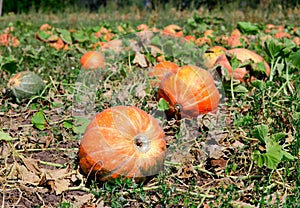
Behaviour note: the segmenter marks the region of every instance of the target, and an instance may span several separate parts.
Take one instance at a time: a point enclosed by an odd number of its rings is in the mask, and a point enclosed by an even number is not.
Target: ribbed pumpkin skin
[[[147,176],[151,176],[156,174],[162,170],[165,156],[166,146],[163,129],[159,125],[157,121],[151,116],[145,112],[135,107],[127,106],[115,106],[98,113],[87,127],[81,142],[79,152],[79,164],[83,172],[87,174],[91,173],[99,177],[100,181],[104,181],[121,176],[132,178],[143,178]],[[147,141],[142,144],[142,148],[139,149],[136,142],[139,136]]]
[[[162,98],[169,102],[170,108],[167,112],[167,114],[174,115],[176,106],[180,106],[180,111],[181,117],[196,117],[200,114],[211,112],[215,111],[219,104],[220,97],[219,92],[214,83],[213,78],[209,72],[201,68],[194,66],[182,66],[177,72],[166,77],[160,84],[158,91],[158,99]]]
[[[40,91],[45,87],[45,84],[41,78],[33,72],[29,71],[24,71],[16,74],[11,78],[10,79],[8,83],[8,87],[12,92],[14,96],[18,99],[28,98],[36,94]]]

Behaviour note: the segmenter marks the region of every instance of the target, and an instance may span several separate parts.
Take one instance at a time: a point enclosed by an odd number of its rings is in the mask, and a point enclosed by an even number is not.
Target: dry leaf
[[[109,206],[105,206],[103,201],[100,201],[96,206],[96,208],[111,208]]]
[[[70,181],[65,179],[56,179],[55,181],[54,188],[56,195],[58,195],[67,190],[68,190],[70,183]]]
[[[248,203],[243,202],[239,201],[232,201],[231,204],[234,208],[255,208],[255,206]]]
[[[73,198],[75,202],[74,203],[74,207],[80,207],[82,208],[88,206],[85,204],[89,204],[94,198],[94,195],[90,193],[82,195],[81,196],[79,195],[75,195],[71,198]]]
[[[241,150],[244,146],[244,144],[236,140],[232,145],[233,147],[237,148],[241,148]]]
[[[215,159],[217,160],[213,159],[211,160],[211,164],[212,166],[216,166],[221,168],[224,169],[227,165],[227,163],[228,161],[222,158],[218,159]]]
[[[209,158],[217,159],[221,158],[224,154],[222,150],[224,149],[224,147],[217,144],[208,144],[204,142],[201,142],[201,144],[204,149],[208,155]]]
[[[55,190],[56,195],[58,195],[62,193],[64,191],[68,190],[68,188],[70,184],[70,180],[69,178],[65,179],[67,172],[68,168],[63,168],[65,169],[45,170],[44,169],[46,176],[46,184],[50,186],[51,188],[51,192],[54,192]]]
[[[135,57],[133,61],[134,64],[138,64],[139,66],[144,68],[149,66],[148,65],[148,64],[145,56],[142,54],[138,52],[135,54]]]
[[[37,160],[30,158],[22,158],[22,160],[24,164],[28,170],[29,171],[33,172],[37,174],[41,174],[39,173],[41,172],[39,167],[38,164]]]

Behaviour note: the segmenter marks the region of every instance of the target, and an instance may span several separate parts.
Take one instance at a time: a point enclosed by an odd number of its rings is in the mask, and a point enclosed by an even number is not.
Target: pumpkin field
[[[46,13],[31,11],[26,14],[7,14],[0,16],[0,207],[58,207],[62,208],[141,207],[245,207],[300,207],[300,37],[299,8],[286,8],[275,6],[266,11],[264,7],[238,9],[235,4],[209,10],[204,7],[179,11],[174,8],[146,10],[133,6],[117,10],[112,5],[92,13],[83,9],[75,12],[71,9],[61,13]]]

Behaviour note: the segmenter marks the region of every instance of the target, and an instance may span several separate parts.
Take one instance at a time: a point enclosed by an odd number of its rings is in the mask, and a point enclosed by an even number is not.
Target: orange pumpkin
[[[166,100],[170,105],[170,109],[166,112],[170,117],[179,113],[181,117],[197,117],[198,115],[203,113],[214,112],[217,108],[219,104],[220,97],[219,92],[214,83],[213,77],[208,71],[203,69],[199,67],[188,65],[180,68],[175,74],[171,74],[161,81],[158,91],[158,99],[162,98]]]
[[[155,65],[155,66],[152,71],[151,70],[148,74],[149,77],[156,77],[160,82],[167,74],[172,73],[176,73],[177,71],[180,67],[176,64],[172,62],[168,61],[162,61]],[[158,85],[158,83],[153,83],[154,86]]]
[[[206,51],[203,55],[204,66],[210,69],[211,68],[213,68],[216,60],[217,60],[218,57],[224,53],[225,53],[226,50],[227,49],[222,46],[213,46],[207,50]]]
[[[243,63],[244,63],[251,60],[255,63],[264,62],[264,65],[266,70],[266,74],[269,75],[270,73],[270,68],[267,62],[265,61],[264,61],[263,57],[259,55],[255,52],[248,49],[242,48],[236,48],[225,51],[227,54],[232,56],[236,56],[237,59]],[[232,68],[229,61],[226,56],[226,54],[225,53],[218,57],[218,58],[215,63],[215,66],[219,64],[223,67],[228,70],[228,75],[231,76],[232,70]],[[234,70],[233,74],[233,78],[237,80],[244,81],[245,76],[248,74],[246,67],[242,67]],[[225,73],[223,69],[222,70],[221,74],[225,75]]]
[[[105,110],[97,114],[87,127],[81,142],[79,152],[79,164],[82,170],[86,174],[90,174],[95,175],[103,181],[119,177],[125,177],[142,179],[147,176],[151,176],[156,174],[162,170],[166,149],[166,143],[164,139],[164,131],[159,125],[156,119],[142,110],[135,107],[127,106],[116,106]]]
[[[184,34],[181,27],[175,24],[171,24],[167,26],[163,29],[162,34],[167,36],[182,37],[184,36]]]
[[[95,51],[89,51],[82,55],[82,56],[80,60],[81,65],[83,69],[87,70],[90,69],[94,70],[100,67],[104,67],[105,66],[105,62],[104,57],[102,54],[102,53]]]

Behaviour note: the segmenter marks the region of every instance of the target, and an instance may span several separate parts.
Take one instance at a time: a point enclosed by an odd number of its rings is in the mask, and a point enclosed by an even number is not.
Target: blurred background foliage
[[[240,7],[241,9],[250,7],[254,9],[259,6],[267,8],[278,7],[280,4],[283,8],[294,7],[299,5],[299,0],[254,0],[249,1],[243,0],[25,0],[2,0],[2,14],[14,13],[16,14],[23,13],[27,13],[31,11],[42,12],[52,12],[50,13],[64,12],[66,9],[76,11],[82,9],[88,9],[92,12],[98,11],[99,8],[104,7],[111,6],[118,9],[131,6],[136,6],[141,9],[146,9],[153,10],[161,8],[165,9],[167,8],[174,7],[179,10],[190,9],[198,9],[202,7],[209,9],[212,9],[217,7],[221,9],[229,3],[234,3]]]

